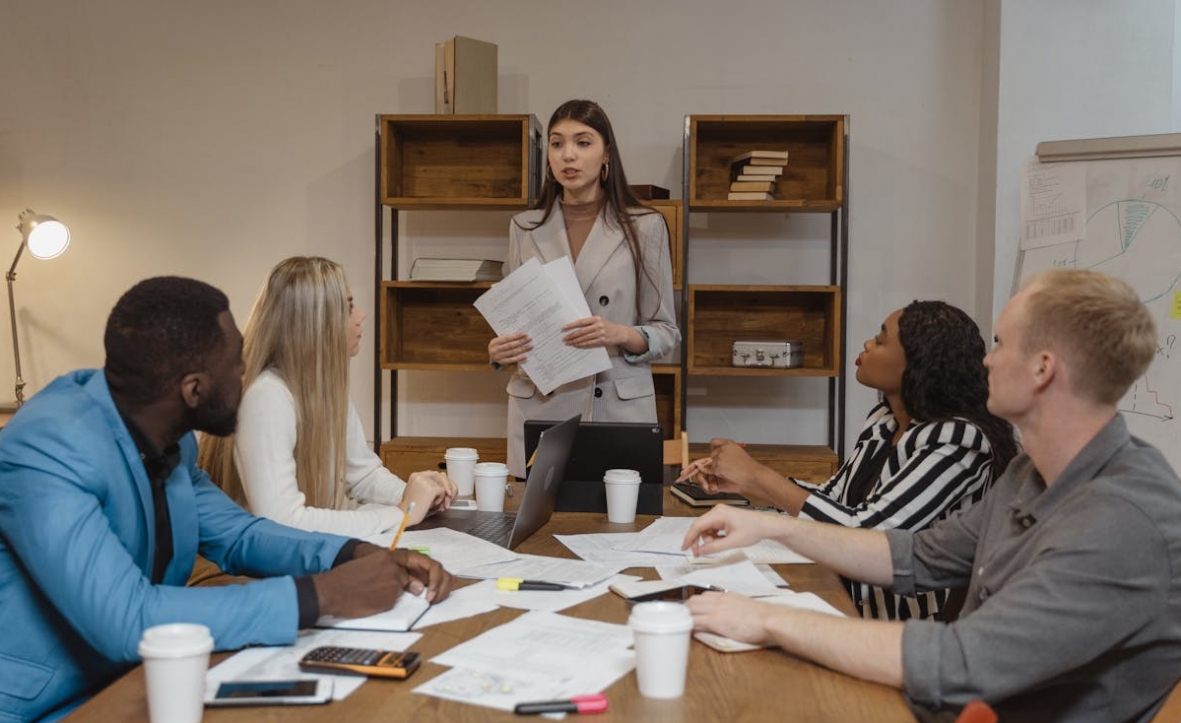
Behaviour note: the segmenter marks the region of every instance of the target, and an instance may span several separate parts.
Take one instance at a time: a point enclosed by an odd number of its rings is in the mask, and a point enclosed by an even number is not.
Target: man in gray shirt
[[[1126,283],[1096,272],[1059,270],[1034,276],[1007,305],[996,323],[996,345],[987,357],[990,411],[1012,422],[1021,432],[1025,453],[1014,460],[983,501],[962,514],[921,532],[852,529],[720,506],[693,524],[684,542],[702,555],[771,537],[850,578],[893,588],[904,595],[931,588],[969,585],[961,618],[953,623],[847,620],[760,603],[734,594],[705,593],[688,601],[697,627],[749,642],[773,644],[847,674],[902,688],[916,711],[950,713],[977,698],[989,703],[1006,723],[1022,721],[1148,721],[1181,673],[1181,483],[1158,450],[1130,435],[1116,404],[1153,361],[1157,334],[1149,312]]]

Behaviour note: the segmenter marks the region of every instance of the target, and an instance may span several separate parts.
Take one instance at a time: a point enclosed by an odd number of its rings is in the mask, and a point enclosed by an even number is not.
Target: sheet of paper
[[[565,383],[590,376],[610,368],[610,360],[605,348],[580,349],[564,344],[562,326],[591,315],[584,297],[570,292],[581,289],[569,257],[562,257],[543,265],[535,257],[523,264],[479,297],[474,304],[498,335],[526,331],[531,338],[533,349],[521,366],[542,394],[547,394]]]
[[[481,589],[486,598],[499,606],[516,609],[552,612],[558,612],[608,593],[611,585],[618,583],[624,584],[639,579],[635,576],[623,575],[616,575],[586,588],[557,591],[509,591],[497,590],[495,580],[486,580],[470,587]]]
[[[813,593],[805,593],[790,591],[782,591],[776,596],[759,598],[760,602],[764,602],[842,617],[847,617],[838,610]],[[744,652],[759,649],[766,646],[752,644],[736,640],[713,633],[699,631],[694,634],[695,638],[710,647],[723,652]]]
[[[302,671],[297,663],[311,648],[329,646],[405,651],[422,637],[420,633],[382,633],[336,630],[309,630],[301,631],[294,645],[245,649],[208,670],[206,677],[206,689],[212,691],[222,682],[232,680],[281,680],[303,678],[328,678],[333,680],[333,700],[342,700],[358,688],[367,678],[360,676],[315,674]]]
[[[606,565],[585,561],[534,555],[520,555],[516,560],[466,568],[463,573],[464,577],[485,578],[495,578],[506,577],[557,583],[576,588],[582,588],[597,584],[620,572],[625,567],[617,565]]]
[[[1084,240],[1086,233],[1086,163],[1059,163],[1041,164],[1033,157],[1023,166],[1020,179],[1021,219],[1020,249],[1024,250],[1063,243]]]
[[[622,548],[635,539],[640,533],[591,533],[575,535],[555,535],[554,537],[575,554],[584,560],[601,564],[618,566],[622,568],[635,567],[653,567],[670,562],[668,555],[659,553],[637,552]]]
[[[399,548],[422,547],[427,548],[431,557],[442,564],[451,574],[458,574],[461,570],[486,564],[514,560],[518,555],[503,547],[468,534],[447,528],[436,528],[424,530],[407,530],[399,542]],[[395,535],[391,532],[367,539],[374,544],[388,548]]]
[[[431,606],[423,595],[415,595],[405,592],[398,599],[391,609],[369,616],[357,618],[342,618],[322,615],[316,622],[316,627],[324,628],[379,631],[400,632],[409,631],[416,622]]]
[[[663,517],[656,520],[632,539],[623,543],[620,548],[632,551],[663,554],[667,557],[674,556],[707,562],[710,557],[694,558],[681,549],[682,540],[696,517]],[[755,545],[739,549],[748,559],[755,563],[776,564],[810,563],[809,559],[772,540],[763,540]],[[677,564],[667,559],[662,564]],[[734,551],[727,551],[719,554],[728,555]]]
[[[469,585],[461,588],[454,589],[446,600],[433,604],[430,608],[415,624],[413,630],[419,630],[434,625],[461,619],[493,611],[499,606],[475,585]]]
[[[431,662],[460,669],[434,678],[415,688],[414,692],[505,710],[522,701],[562,698],[601,691],[634,668],[635,662],[631,632],[626,626],[569,617],[547,612],[528,612],[514,620],[485,632],[433,658]]]
[[[694,584],[709,587],[717,587],[727,591],[736,592],[752,597],[777,594],[782,592],[754,563],[741,556],[735,556],[724,560],[715,565],[697,565],[690,563],[660,566],[656,568],[658,574],[665,580],[678,580],[684,584]]]

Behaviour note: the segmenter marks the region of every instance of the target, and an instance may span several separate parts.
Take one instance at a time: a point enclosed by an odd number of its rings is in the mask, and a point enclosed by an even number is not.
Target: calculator
[[[354,674],[378,677],[401,679],[407,678],[419,667],[420,655],[415,652],[402,652],[342,647],[323,646],[312,649],[299,662],[300,668],[307,671]]]

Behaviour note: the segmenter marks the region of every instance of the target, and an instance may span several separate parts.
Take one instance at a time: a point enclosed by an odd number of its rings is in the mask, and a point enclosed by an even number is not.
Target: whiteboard
[[[1157,323],[1159,335],[1155,358],[1146,374],[1136,382],[1119,404],[1133,434],[1161,449],[1175,470],[1181,467],[1181,374],[1181,155],[1069,161],[1086,166],[1086,225],[1084,240],[1025,250],[1019,255],[1015,285],[1039,271],[1057,267],[1097,270],[1129,281],[1151,311]],[[1056,144],[1040,144],[1039,157],[1043,162],[1053,158],[1042,149]]]

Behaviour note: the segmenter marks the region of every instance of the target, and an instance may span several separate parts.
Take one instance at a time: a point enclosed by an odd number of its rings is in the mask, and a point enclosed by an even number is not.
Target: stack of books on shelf
[[[410,279],[416,281],[453,281],[462,282],[485,281],[500,281],[503,276],[503,262],[483,259],[455,259],[419,258],[414,261],[410,273]]]
[[[777,179],[782,173],[788,161],[788,151],[768,150],[752,150],[734,157],[731,162],[731,182],[727,200],[773,200]]]

